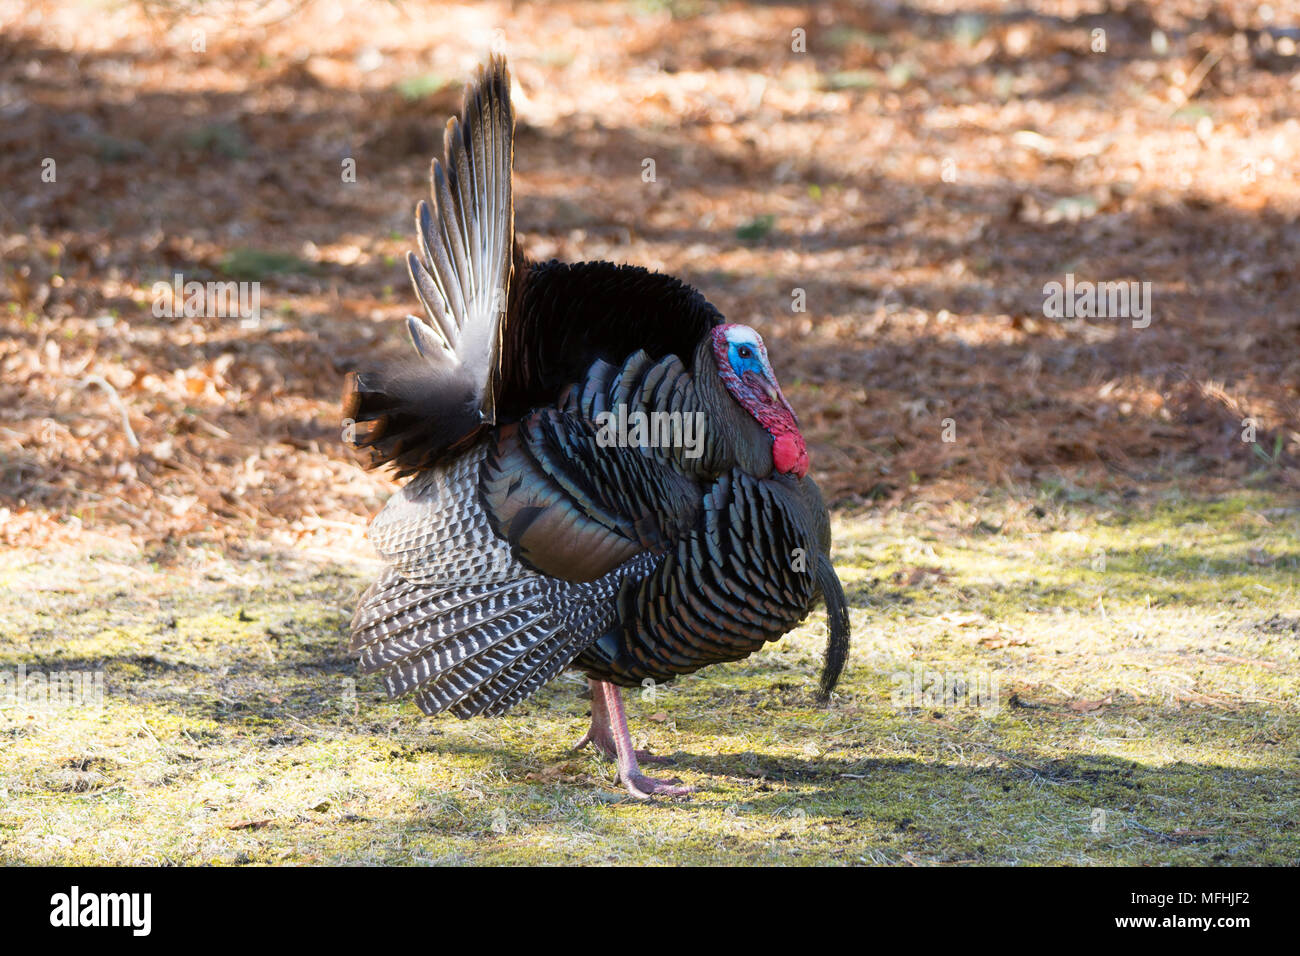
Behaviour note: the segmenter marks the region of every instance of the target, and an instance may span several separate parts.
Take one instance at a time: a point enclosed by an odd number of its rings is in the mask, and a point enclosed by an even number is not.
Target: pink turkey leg
[[[647,799],[654,795],[679,796],[694,792],[694,787],[681,785],[679,780],[662,780],[646,776],[639,771],[638,756],[644,753],[634,749],[628,728],[620,687],[611,683],[592,680],[592,727],[577,746],[590,742],[599,750],[617,761],[618,776],[632,795],[640,799]],[[648,759],[663,759],[645,754]]]
[[[627,724],[620,688],[612,683],[601,682],[600,689],[603,693],[605,704],[617,751],[618,776],[633,796],[642,799],[647,799],[653,795],[678,796],[693,792],[695,787],[682,785],[678,780],[661,780],[643,775],[640,771]]]
[[[589,729],[572,749],[577,750],[590,743],[599,753],[612,760],[618,760],[617,748],[603,689],[605,683],[589,678],[589,685],[591,693],[591,723]],[[669,764],[673,762],[671,758],[652,754],[649,750],[638,750],[634,751],[636,759],[642,762],[660,764]]]

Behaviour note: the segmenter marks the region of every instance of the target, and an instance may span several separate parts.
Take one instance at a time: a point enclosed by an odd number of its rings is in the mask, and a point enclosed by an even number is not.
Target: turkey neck
[[[774,468],[771,434],[729,393],[720,375],[709,336],[705,336],[697,345],[693,359],[694,383],[707,419],[704,459],[714,465],[716,473],[735,467],[756,478],[767,478]]]

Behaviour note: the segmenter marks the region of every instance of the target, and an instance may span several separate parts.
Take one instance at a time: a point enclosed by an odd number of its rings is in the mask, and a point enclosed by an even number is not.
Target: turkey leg
[[[678,780],[662,780],[646,776],[640,772],[638,760],[653,763],[670,763],[669,758],[654,755],[645,750],[634,749],[628,728],[620,688],[612,683],[589,680],[592,703],[592,721],[588,731],[573,749],[578,749],[590,743],[602,754],[617,762],[619,778],[633,796],[644,799],[656,794],[674,796],[693,792],[693,787],[680,785]]]

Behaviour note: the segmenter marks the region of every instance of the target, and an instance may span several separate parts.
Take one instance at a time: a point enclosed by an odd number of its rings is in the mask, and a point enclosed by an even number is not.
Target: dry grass
[[[46,670],[104,671],[103,707],[59,708],[0,702],[0,859],[6,862],[763,863],[1288,863],[1300,852],[1295,820],[1300,804],[1300,616],[1297,612],[1300,510],[1272,511],[1261,497],[1131,504],[1125,513],[1044,493],[1028,513],[1019,499],[841,523],[836,557],[854,607],[855,647],[839,696],[827,710],[811,699],[825,627],[820,616],[749,662],[713,668],[630,704],[635,735],[678,760],[674,772],[701,789],[688,802],[640,804],[613,784],[607,763],[566,750],[584,728],[582,684],[562,679],[507,719],[424,719],[410,705],[385,701],[373,680],[358,681],[342,649],[351,603],[364,581],[353,570],[276,555],[253,564],[195,551],[167,570],[98,560],[84,582],[57,559],[6,568],[5,584],[14,596],[0,622],[0,671],[39,661]],[[917,672],[959,677],[991,693],[985,699],[912,697]]]

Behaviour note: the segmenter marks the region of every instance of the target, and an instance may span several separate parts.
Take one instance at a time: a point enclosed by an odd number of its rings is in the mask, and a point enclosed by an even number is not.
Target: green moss
[[[603,760],[568,749],[586,724],[580,681],[558,680],[504,720],[427,719],[356,673],[344,650],[347,618],[366,577],[354,570],[292,561],[229,561],[209,552],[187,561],[10,564],[1,568],[0,670],[103,670],[102,706],[0,703],[0,862],[47,863],[783,863],[1285,864],[1298,858],[1300,613],[1296,592],[1300,513],[1262,495],[1201,502],[1177,497],[1128,503],[1055,489],[928,513],[840,516],[835,556],[853,606],[854,654],[832,707],[816,708],[812,695],[825,634],[821,613],[760,655],[677,681],[651,696],[628,694],[634,735],[677,761],[672,771],[700,789],[689,801],[642,804],[624,796]],[[987,708],[965,695],[913,695],[915,674],[939,673],[994,689]]]

